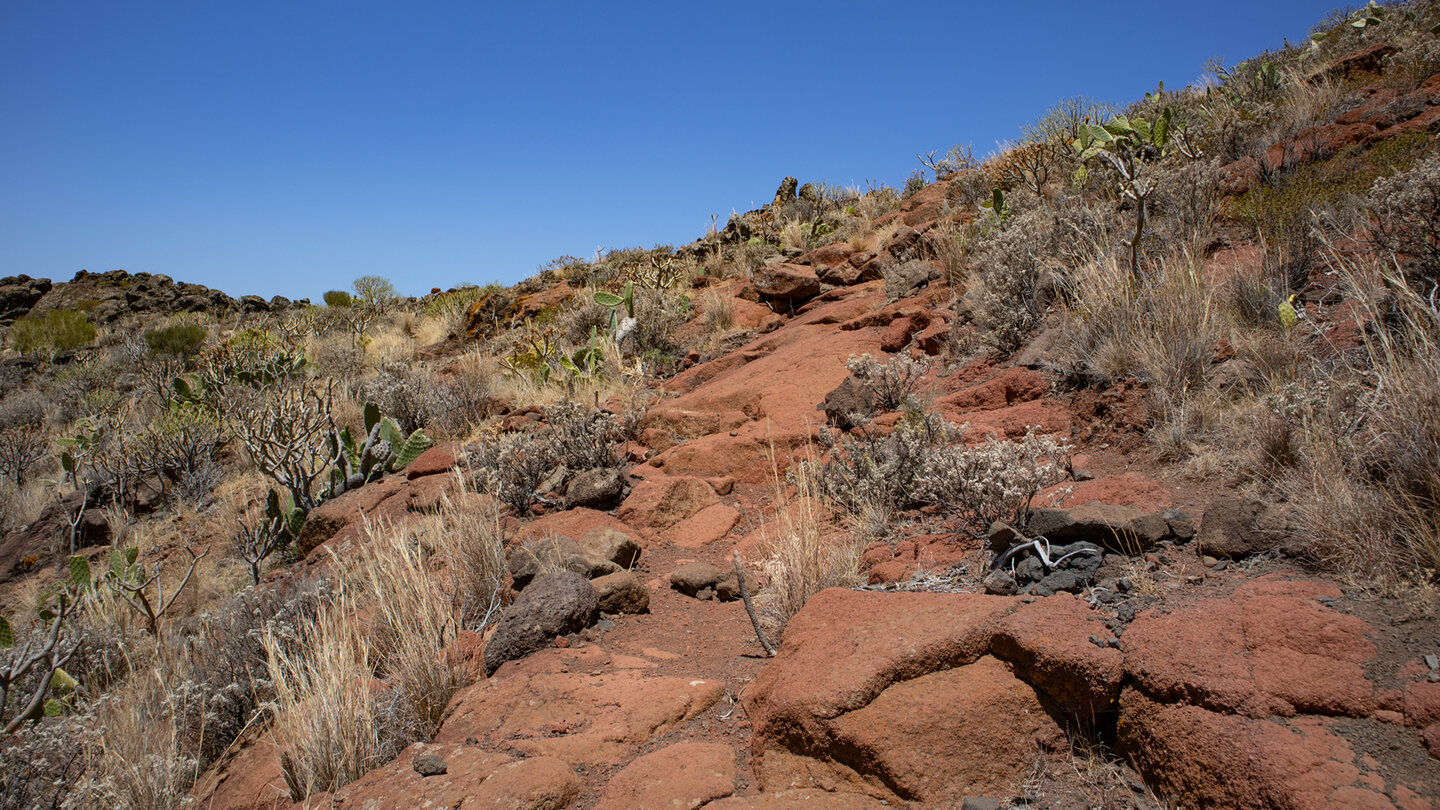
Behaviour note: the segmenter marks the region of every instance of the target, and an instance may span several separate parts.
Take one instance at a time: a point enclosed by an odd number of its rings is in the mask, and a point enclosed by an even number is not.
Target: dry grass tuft
[[[767,556],[759,563],[769,582],[756,601],[769,637],[778,639],[785,626],[813,595],[832,587],[852,587],[860,584],[859,565],[864,540],[854,533],[838,536],[825,534],[821,530],[822,507],[807,465],[801,464],[793,468],[794,495],[786,498],[776,475],[777,515],[774,523],[775,536],[766,538],[763,548]]]
[[[370,638],[379,674],[399,696],[399,721],[408,727],[406,736],[416,740],[431,740],[451,697],[464,686],[460,670],[447,662],[443,648],[455,637],[458,627],[452,616],[450,601],[438,586],[440,561],[422,547],[422,539],[438,544],[444,540],[430,533],[442,527],[435,523],[408,523],[401,526],[366,523],[367,542],[363,543],[356,575],[370,606]]]
[[[1310,536],[1312,553],[1330,570],[1389,588],[1420,580],[1434,580],[1440,570],[1440,315],[1405,283],[1394,268],[1362,268],[1348,258],[1340,267],[1347,286],[1375,327],[1365,334],[1364,356],[1317,378],[1310,385],[1299,411],[1303,434],[1302,462],[1287,486],[1298,507],[1303,535]]]
[[[713,289],[707,291],[702,295],[700,306],[707,332],[712,335],[722,334],[734,326],[734,307],[732,298]]]
[[[313,620],[299,625],[294,639],[277,637],[275,630],[267,629],[264,638],[270,676],[276,694],[271,711],[287,786],[296,802],[317,792],[333,791],[387,761],[395,752],[387,745],[379,715],[377,694],[371,675],[374,650],[355,624],[353,598],[341,587],[329,603],[321,603]]]

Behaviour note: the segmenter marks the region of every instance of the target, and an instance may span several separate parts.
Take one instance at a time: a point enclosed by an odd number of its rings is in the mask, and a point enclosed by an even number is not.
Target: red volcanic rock
[[[1359,755],[1328,720],[1310,717],[1289,720],[1257,719],[1213,712],[1189,704],[1169,705],[1152,700],[1140,690],[1127,686],[1122,693],[1116,752],[1131,761],[1157,792],[1181,806],[1247,808],[1314,808],[1345,807],[1383,808],[1432,806],[1415,790],[1434,792],[1433,783],[1406,785],[1378,771],[1378,763],[1369,756]]]
[[[457,462],[454,454],[455,450],[453,443],[446,443],[432,446],[402,470],[408,480],[449,472],[456,466]]]
[[[989,380],[941,398],[939,401],[959,412],[993,410],[1041,398],[1049,391],[1050,381],[1045,375],[1022,367],[1013,367],[1004,370]]]
[[[1077,720],[1088,722],[1112,709],[1118,697],[1124,667],[1121,652],[1111,647],[1098,647],[1090,638],[1110,639],[1110,631],[1084,602],[1070,594],[1061,593],[1024,605],[998,623],[993,644],[994,653],[1010,662],[1029,684],[1046,694]]]
[[[622,522],[641,529],[662,530],[672,527],[706,508],[719,502],[719,498],[709,484],[697,477],[682,476],[657,478],[639,482],[622,504],[617,513]]]
[[[836,242],[815,248],[797,257],[793,260],[795,264],[819,267],[826,267],[847,262],[854,252],[846,242]]]
[[[678,548],[697,549],[716,541],[726,536],[739,520],[740,512],[734,508],[724,504],[717,503],[703,509],[665,531],[665,537]]]
[[[549,513],[526,524],[514,537],[516,542],[556,535],[574,538],[582,538],[591,531],[598,529],[609,529],[621,532],[638,542],[641,538],[637,533],[623,522],[615,517],[604,512],[585,508],[576,508],[560,512]]]
[[[783,472],[790,464],[793,451],[803,453],[811,442],[816,428],[808,426],[793,429],[767,421],[745,425],[733,436],[723,433],[708,436],[678,445],[657,456],[665,471],[678,476],[697,476],[710,480],[716,477],[728,477],[739,483],[762,484],[772,481],[777,469]],[[824,415],[816,411],[810,417],[816,426],[823,423]]]
[[[969,424],[971,431],[967,439],[973,442],[980,441],[987,437],[994,437],[998,439],[1023,437],[1030,428],[1034,428],[1038,434],[1062,434],[1069,431],[1071,422],[1069,409],[1061,403],[1049,400],[1038,399],[997,409],[974,412],[961,411],[949,406],[942,400],[936,402],[936,409],[949,421],[955,424]]]
[[[545,757],[517,760],[503,754],[487,752],[477,747],[458,744],[428,744],[416,743],[407,748],[391,763],[375,770],[335,792],[329,805],[338,808],[397,807],[403,806],[468,808],[501,807],[538,810],[564,807],[578,795],[582,782],[563,761]],[[423,776],[411,765],[416,758],[426,755],[439,757],[445,764],[444,774]]]
[[[1426,727],[1440,722],[1440,683],[1426,682],[1408,684],[1404,691],[1404,713],[1406,724],[1413,727]]]
[[[836,718],[829,723],[833,739],[824,759],[767,758],[758,772],[766,787],[819,785],[868,789],[882,798],[908,797],[929,806],[952,806],[968,795],[986,795],[1005,791],[1033,764],[1037,749],[1052,749],[1064,741],[1063,731],[1042,707],[1033,688],[1016,678],[1001,661],[986,655],[974,663],[893,684],[864,707]]]
[[[948,320],[938,317],[913,335],[913,344],[928,355],[936,355],[943,351],[950,335],[950,325]]]
[[[695,808],[734,793],[737,772],[734,752],[729,745],[710,743],[679,743],[636,759],[615,775],[604,789],[594,810],[670,810],[674,808]]]
[[[855,793],[840,793],[811,789],[804,789],[752,796],[727,798],[705,805],[706,810],[886,810],[890,805],[864,795]]]
[[[794,303],[804,302],[818,295],[822,289],[814,268],[793,264],[780,263],[767,266],[757,271],[754,277],[754,283],[756,291],[762,300],[784,301]]]
[[[374,518],[382,516],[392,518],[403,516],[408,495],[407,483],[402,476],[391,477],[351,490],[316,507],[307,514],[305,523],[296,542],[301,555],[307,555],[322,544],[337,538],[352,539],[359,537],[361,524],[366,517]]]
[[[1067,482],[1041,491],[1035,500],[1036,505],[1051,506],[1062,506],[1096,501],[1113,505],[1130,507],[1145,513],[1167,509],[1173,505],[1173,495],[1169,488],[1152,478],[1141,473],[1124,473],[1119,475],[1078,482]],[[1052,500],[1063,490],[1069,489],[1069,494],[1061,500]],[[1076,467],[1080,468],[1081,464],[1077,459]]]
[[[1336,612],[1316,601],[1317,592],[1300,583],[1287,594],[1282,583],[1261,583],[1257,589],[1241,588],[1229,597],[1212,599],[1166,613],[1147,611],[1130,624],[1124,635],[1126,671],[1146,694],[1162,701],[1182,701],[1212,710],[1238,713],[1254,718],[1305,713],[1365,717],[1376,707],[1372,688],[1363,668],[1375,653],[1375,645],[1366,638],[1370,626],[1361,619]]]
[[[1222,168],[1221,190],[1228,195],[1244,194],[1262,171],[1274,171],[1285,166],[1303,165],[1329,157],[1346,146],[1374,139],[1380,128],[1370,123],[1336,123],[1311,128],[1270,147],[1258,161],[1253,157],[1246,157]]]
[[[1017,600],[971,594],[875,594],[833,589],[817,594],[785,628],[780,654],[756,678],[743,697],[753,726],[752,750],[757,774],[767,791],[803,785],[864,792],[896,801],[898,792],[927,801],[957,799],[968,790],[976,794],[1012,778],[1031,762],[1037,738],[1052,742],[1060,732],[1041,708],[1033,689],[1016,679],[1003,663],[987,656],[995,622],[1016,607]]]
[[[594,645],[576,648],[542,650],[503,668],[498,674],[457,693],[436,736],[436,743],[461,742],[474,737],[487,749],[516,750],[528,756],[554,756],[574,766],[596,767],[622,764],[648,741],[664,734],[709,708],[724,694],[724,681],[657,675],[641,666],[645,663],[613,657]]]

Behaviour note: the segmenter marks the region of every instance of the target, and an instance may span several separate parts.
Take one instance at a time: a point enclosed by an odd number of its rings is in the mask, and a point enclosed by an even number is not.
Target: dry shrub
[[[408,741],[431,739],[452,696],[464,685],[460,670],[447,662],[443,649],[454,638],[457,627],[451,615],[448,599],[432,584],[438,561],[422,545],[422,538],[438,544],[440,538],[429,538],[424,524],[390,525],[366,523],[367,542],[363,543],[357,573],[370,605],[370,636],[381,676],[400,697],[398,719],[407,730]]]
[[[972,268],[962,305],[963,311],[980,330],[987,345],[998,353],[1008,353],[1022,344],[1056,298],[1057,291],[1065,285],[1069,269],[1094,257],[1104,240],[1106,223],[1099,213],[1076,201],[1061,200],[1054,209],[1028,203],[1025,198],[1011,203],[1011,212],[1003,221],[987,214],[977,231],[970,254]]]
[[[1071,279],[1069,293],[1072,302],[1065,332],[1065,349],[1069,361],[1081,372],[1096,378],[1112,380],[1133,374],[1145,377],[1156,391],[1179,403],[1189,391],[1200,388],[1216,340],[1227,335],[1213,292],[1202,280],[1200,262],[1186,251],[1166,258],[1139,282],[1132,280],[1128,269],[1113,255],[1101,256],[1078,269]]]
[[[823,533],[819,504],[809,464],[795,466],[790,478],[796,488],[792,497],[784,497],[777,474],[776,485],[778,506],[773,535],[765,538],[763,549],[766,557],[759,563],[769,582],[755,600],[769,638],[779,638],[788,622],[814,594],[831,587],[852,587],[860,584],[859,565],[864,540],[857,534],[836,535]]]
[[[79,806],[122,808],[126,810],[165,810],[194,806],[189,791],[199,773],[199,764],[192,750],[186,750],[176,709],[175,674],[158,665],[150,671],[137,674],[97,702],[94,718],[101,731],[96,759],[71,798]]]
[[[705,325],[708,332],[713,335],[724,333],[734,326],[734,313],[733,298],[712,289],[707,291],[702,295],[700,306]]]
[[[497,375],[492,362],[479,352],[470,352],[456,359],[444,373],[436,374],[423,413],[425,425],[448,437],[463,437],[489,417],[496,402],[494,379]]]
[[[342,334],[316,335],[307,341],[304,352],[318,376],[328,376],[343,381],[352,380],[366,370],[366,355],[364,350],[352,344],[349,338]]]
[[[331,601],[320,604],[313,619],[293,628],[266,628],[264,635],[268,670],[275,694],[271,710],[284,776],[292,798],[298,801],[317,792],[334,791],[394,757],[398,748],[388,739],[381,715],[381,698],[372,685],[373,648],[354,622],[355,599],[341,586]]]
[[[1434,580],[1440,569],[1440,316],[1391,268],[1383,285],[1348,259],[1341,266],[1349,288],[1375,326],[1365,335],[1364,356],[1314,380],[1303,407],[1303,462],[1287,486],[1298,507],[1303,536],[1311,537],[1311,551],[1329,570],[1392,587],[1419,580]]]
[[[86,722],[87,718],[64,716],[44,719],[0,741],[0,810],[29,810],[67,806],[64,801],[84,775],[87,765],[87,749],[95,732]]]
[[[931,363],[929,356],[916,360],[904,354],[896,354],[883,363],[867,353],[859,356],[851,355],[847,361],[847,368],[871,393],[873,410],[883,412],[906,408],[918,408],[919,404],[915,399],[916,389]]]

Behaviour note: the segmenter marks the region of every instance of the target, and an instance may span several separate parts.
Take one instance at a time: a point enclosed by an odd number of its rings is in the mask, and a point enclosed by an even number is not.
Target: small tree
[[[373,309],[383,314],[395,303],[399,296],[395,286],[387,279],[377,275],[367,275],[356,279],[352,284],[355,302],[362,305]]]
[[[347,308],[353,305],[354,301],[350,293],[342,290],[331,290],[323,293],[323,299],[327,306],[333,308]]]
[[[1070,142],[1081,163],[1098,158],[1116,174],[1120,193],[1135,202],[1135,229],[1132,237],[1126,244],[1129,249],[1132,275],[1139,276],[1141,243],[1148,221],[1148,202],[1157,185],[1147,167],[1177,150],[1192,159],[1201,155],[1188,144],[1182,133],[1172,127],[1172,109],[1166,108],[1154,122],[1138,117],[1116,116],[1103,125],[1081,124],[1078,137]]]

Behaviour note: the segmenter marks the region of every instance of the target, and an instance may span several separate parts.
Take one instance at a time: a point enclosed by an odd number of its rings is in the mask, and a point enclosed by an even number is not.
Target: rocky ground
[[[607,512],[579,507],[511,523],[521,538],[564,536],[589,549],[598,533],[620,532],[641,549],[629,568],[643,588],[644,612],[607,613],[583,630],[549,633],[542,650],[505,663],[454,698],[434,743],[414,746],[392,763],[309,807],[764,807],[997,806],[987,800],[1038,806],[1433,807],[1440,799],[1435,757],[1440,751],[1440,623],[1394,616],[1394,608],[1286,562],[1284,520],[1270,507],[1160,471],[1133,438],[1125,390],[1108,391],[1105,409],[1025,364],[983,362],[927,378],[937,411],[984,434],[1017,437],[1029,426],[1078,440],[1080,473],[1033,518],[1055,544],[1089,542],[1107,551],[1066,578],[1062,569],[985,592],[986,543],[948,534],[919,534],[865,552],[870,589],[823,591],[787,626],[778,656],[767,659],[734,592],[733,551],[754,560],[774,509],[776,466],[811,450],[825,397],[845,380],[848,356],[888,348],[922,354],[926,325],[943,321],[943,281],[897,303],[887,303],[880,281],[868,281],[812,296],[753,342],[680,373],[649,415],[622,503]],[[312,516],[311,561],[356,540],[359,515],[400,517],[424,509],[457,480],[446,473],[464,451],[453,446],[433,450],[404,475],[341,497]],[[240,749],[199,786],[205,806],[228,809],[287,806],[276,751],[261,738]],[[481,674],[489,658],[473,635],[453,648]],[[811,279],[815,268],[796,263],[773,271]]]
[[[1067,320],[1045,305],[1014,351],[967,351],[966,290],[952,288],[942,246],[977,215],[973,188],[990,189],[983,169],[972,168],[917,189],[857,238],[801,251],[765,242],[808,201],[789,178],[773,203],[674,253],[681,260],[757,245],[776,253],[750,272],[696,274],[687,293],[727,306],[731,327],[708,337],[686,298],[681,369],[644,391],[646,413],[623,470],[583,470],[522,515],[504,518],[515,601],[484,637],[463,631],[444,653],[474,681],[451,700],[435,737],[333,793],[291,803],[275,738],[257,722],[200,779],[192,795],[215,810],[300,807],[715,808],[1039,807],[1440,808],[1440,622],[1434,611],[1319,572],[1291,504],[1225,468],[1183,469],[1156,450],[1154,393],[1132,375],[1076,381],[1061,356]],[[824,456],[821,427],[852,427],[866,403],[847,361],[860,355],[928,361],[913,398],[952,426],[968,425],[967,445],[1040,433],[1074,445],[1065,480],[1038,493],[1023,534],[1001,523],[978,535],[925,508],[890,515],[889,536],[861,553],[863,586],[820,591],[791,620],[769,657],[738,595],[771,585],[759,564],[797,503],[822,536],[853,536],[861,529],[785,477],[795,462]],[[1214,165],[1224,195],[1336,158],[1376,145],[1431,152],[1440,116],[1440,72],[1402,92],[1378,75],[1399,51],[1388,45],[1360,49],[1312,78],[1350,82],[1335,116],[1244,158]],[[324,502],[310,512],[297,543],[301,561],[269,571],[262,588],[315,573],[365,540],[364,520],[409,521],[451,504],[478,511],[491,497],[467,490],[474,444],[437,445],[402,471]],[[273,312],[291,307],[287,300],[239,299],[158,276],[115,272],[58,284],[21,277],[0,280],[0,324],[46,308],[83,307],[102,324],[124,312]],[[1367,323],[1318,264],[1283,304],[1305,321],[1305,362],[1362,346]],[[1209,205],[1215,232],[1197,260],[1208,285],[1266,273],[1267,249],[1235,224],[1233,200]],[[542,273],[504,299],[512,327],[590,304],[588,288]],[[32,576],[65,516],[58,505],[0,540],[0,584]],[[1254,396],[1262,373],[1223,339],[1202,347],[1206,391]],[[500,330],[500,294],[486,293],[451,337],[414,355],[437,367]],[[77,529],[83,547],[108,544],[110,526],[95,512]],[[542,414],[532,405],[501,415],[499,430],[532,430]],[[890,432],[908,417],[899,409],[865,415],[867,431]],[[1266,298],[1261,314],[1272,331],[1277,308]],[[992,563],[1035,536],[1036,546]]]

